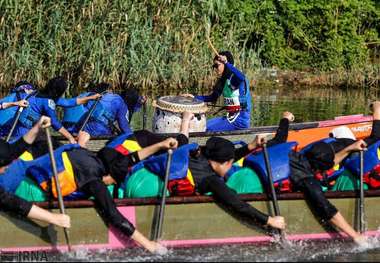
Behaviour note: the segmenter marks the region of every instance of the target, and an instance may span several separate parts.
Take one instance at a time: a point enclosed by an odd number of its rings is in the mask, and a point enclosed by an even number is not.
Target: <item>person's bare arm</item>
[[[32,129],[27,132],[23,137],[24,141],[29,144],[32,144],[36,138],[41,128],[46,128],[51,126],[51,120],[50,118],[46,116],[42,116],[38,122],[32,127]]]
[[[96,100],[96,99],[101,97],[102,95],[97,93],[97,94],[92,95],[84,97],[79,98],[81,97],[76,98],[76,103],[77,105],[81,105],[86,103],[91,100]]]
[[[341,163],[351,152],[364,150],[366,149],[366,145],[365,141],[361,140],[359,140],[354,143],[348,146],[337,153],[335,154],[334,159],[334,164],[336,165]]]
[[[57,131],[62,135],[72,144],[73,144],[77,143],[75,139],[71,134],[72,133],[68,132],[66,128],[62,127]]]
[[[173,149],[177,148],[178,144],[178,142],[176,139],[172,138],[169,138],[163,141],[144,148],[140,150],[137,152],[138,154],[139,159],[142,160],[148,157],[161,150],[166,149]]]
[[[19,100],[21,101],[11,102],[4,102],[0,104],[0,109],[5,109],[16,106],[21,107],[27,107],[29,105],[28,101],[24,100]]]

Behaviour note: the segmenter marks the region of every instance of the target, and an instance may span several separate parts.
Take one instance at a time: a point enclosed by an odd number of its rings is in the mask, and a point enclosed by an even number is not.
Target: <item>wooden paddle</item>
[[[53,150],[53,147],[50,134],[49,127],[45,128],[45,129],[47,141],[48,142],[49,154],[54,175],[56,190],[58,197],[59,207],[61,214],[65,214],[65,209],[60,185],[58,175],[56,163]],[[66,242],[67,243],[68,251],[71,251],[71,247],[67,228],[63,228]]]
[[[268,176],[269,185],[272,198],[272,203],[275,215],[276,216],[280,216],[280,211],[276,194],[275,189],[273,184],[273,180],[272,171],[269,159],[266,142],[262,144],[264,156],[266,169]],[[284,232],[281,230],[279,230],[281,240],[284,240],[285,238]]]
[[[172,158],[173,151],[172,149],[168,149],[167,165],[166,167],[164,183],[162,190],[162,195],[159,212],[158,215],[157,223],[155,229],[154,228],[153,240],[157,241],[162,235],[162,228],[164,217],[164,211],[166,203],[166,194],[169,177],[170,173],[170,169]]]
[[[15,119],[13,123],[10,131],[7,137],[6,138],[6,142],[10,142],[9,141],[11,138],[15,129],[22,112],[23,112],[24,108],[24,107],[19,106],[17,112]],[[25,100],[27,100],[32,96],[36,95],[37,93],[37,91],[34,92],[30,94],[25,97]]]
[[[365,224],[364,220],[365,216],[364,209],[364,184],[363,180],[364,162],[364,152],[362,149],[360,152],[360,192],[359,211],[359,229],[360,233],[363,233],[364,231],[364,224]]]

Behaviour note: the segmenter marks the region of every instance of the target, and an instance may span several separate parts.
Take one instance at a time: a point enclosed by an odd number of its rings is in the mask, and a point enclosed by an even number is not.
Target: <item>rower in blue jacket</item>
[[[227,112],[226,116],[213,118],[207,121],[207,131],[229,131],[242,129],[246,129],[250,127],[250,117],[252,104],[251,99],[248,79],[244,75],[244,74],[234,67],[234,60],[231,52],[227,51],[219,52],[219,56],[215,56],[213,63],[213,67],[218,75],[219,77],[215,85],[211,94],[206,96],[193,96],[197,99],[206,102],[215,102],[222,94],[224,98],[224,108]]]
[[[37,95],[29,98],[29,106],[21,113],[20,118],[16,126],[14,133],[12,137],[17,139],[26,134],[42,115],[48,115],[51,119],[52,127],[57,131],[63,135],[71,143],[76,143],[75,138],[63,127],[56,114],[56,103],[66,90],[67,88],[67,84],[65,80],[61,77],[55,77],[49,81],[44,89],[40,91]]]
[[[0,137],[4,137],[7,136],[12,126],[18,107],[27,107],[28,103],[25,99],[28,95],[36,91],[36,89],[31,83],[24,81],[19,81],[11,91],[9,95],[1,99],[0,100]]]
[[[18,107],[23,107],[25,108],[29,106],[28,98],[33,96],[33,93],[37,94],[37,88],[32,84],[28,82],[23,80],[24,81],[19,81],[11,91],[9,95],[0,100],[0,136],[7,136],[10,130],[17,112]],[[79,105],[86,103],[90,100],[93,100],[101,96],[98,94],[91,94],[93,95],[83,97],[69,98],[61,98],[61,97],[56,100],[56,106],[65,107],[71,107]]]
[[[132,88],[128,88],[119,94],[111,92],[111,85],[108,83],[101,83],[94,87],[90,87],[87,93],[79,95],[79,97],[96,93],[102,93],[102,96],[96,106],[83,130],[90,134],[92,136],[109,136],[114,134],[113,129],[119,130],[123,133],[132,133],[129,122],[132,117],[133,112],[138,111],[145,100],[145,97],[139,96],[136,90]],[[84,122],[88,114],[96,102],[92,101],[82,106],[70,108],[66,108],[64,113],[63,122],[69,131],[77,133]],[[114,126],[117,122],[118,127]]]

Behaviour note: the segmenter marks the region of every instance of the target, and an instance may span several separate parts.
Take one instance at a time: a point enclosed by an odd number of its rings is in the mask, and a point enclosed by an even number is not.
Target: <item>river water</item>
[[[380,261],[380,237],[373,237],[368,248],[362,248],[355,246],[352,242],[339,240],[327,241],[292,242],[285,245],[277,243],[243,245],[243,244],[170,249],[168,254],[164,256],[153,256],[140,248],[112,251],[108,250],[92,251],[82,250],[61,254],[49,254],[47,258],[52,261],[126,261],[141,262],[145,261],[174,262],[194,262],[259,261],[275,261],[279,262],[292,261]],[[252,126],[269,125],[276,125],[281,116],[281,112],[287,110],[293,112],[297,122],[332,119],[336,116],[355,114],[369,114],[368,100],[369,96],[365,90],[349,91],[337,89],[317,89],[309,88],[287,89],[268,88],[253,92],[253,99],[254,107],[252,117],[253,121]],[[139,112],[133,118],[132,125],[134,129],[142,128],[143,113]],[[146,127],[150,128],[154,108],[148,107],[148,123]],[[376,97],[371,95],[372,99]]]
[[[252,98],[253,106],[251,126],[253,127],[267,125],[277,125],[283,111],[291,111],[295,116],[297,122],[317,121],[321,120],[332,119],[337,116],[356,114],[369,114],[369,101],[376,99],[376,94],[370,94],[365,90],[355,90],[351,91],[335,88],[322,88],[310,87],[288,88],[284,87],[280,88],[275,87],[271,87],[261,88],[252,92]],[[143,115],[141,111],[134,114],[132,121],[132,125],[134,129],[139,129],[143,127]],[[147,109],[146,127],[151,130],[152,124],[153,108],[148,106]],[[211,112],[218,110],[211,108]],[[217,104],[223,104],[220,100]],[[219,115],[223,115],[222,111]]]
[[[369,247],[363,248],[355,246],[352,242],[339,240],[327,241],[294,241],[283,244],[275,242],[263,245],[255,244],[248,245],[244,244],[227,245],[169,249],[168,255],[162,256],[155,256],[139,248],[120,250],[104,250],[95,252],[91,251],[82,250],[61,254],[52,254],[48,255],[48,261],[110,261],[133,262],[219,262],[302,262],[306,261],[317,262],[343,262],[347,261],[356,262],[378,262],[380,258],[380,240],[377,238],[372,238]]]

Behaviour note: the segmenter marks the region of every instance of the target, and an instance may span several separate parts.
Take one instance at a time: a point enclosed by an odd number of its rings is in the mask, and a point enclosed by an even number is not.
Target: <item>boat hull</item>
[[[242,243],[269,242],[275,239],[265,228],[258,227],[255,223],[232,214],[213,201],[212,197],[192,197],[182,198],[170,197],[166,207],[163,228],[162,242],[171,247]],[[72,248],[101,249],[116,249],[135,246],[130,239],[122,235],[112,228],[108,229],[94,209],[91,201],[81,201],[78,206],[78,202],[66,202],[66,210],[72,219],[72,227],[69,232]],[[64,235],[61,229],[31,221],[14,217],[1,213],[0,220],[2,227],[0,231],[0,250],[8,252],[42,250],[66,250]],[[343,234],[339,233],[328,225],[321,223],[310,210],[301,193],[279,195],[279,204],[282,215],[286,218],[287,224],[286,236],[290,240],[297,240],[345,238]],[[145,235],[150,237],[154,223],[155,213],[159,200],[150,198],[142,200],[117,200],[119,210],[124,215]],[[327,194],[330,200],[350,223],[355,226],[357,222],[358,201],[354,192],[333,192]],[[380,201],[380,191],[372,191],[366,192],[365,205],[367,235],[377,235],[377,231],[380,224],[380,209],[370,209],[377,206]],[[263,212],[269,212],[270,203],[264,195],[242,195],[241,197]],[[41,207],[48,207],[43,202]]]
[[[228,213],[221,207],[213,202],[212,197],[193,197],[172,197],[168,198],[163,229],[162,242],[172,246],[182,246],[205,245],[224,243],[257,242],[267,242],[274,239],[266,231],[253,225]],[[106,248],[112,249],[128,247],[135,245],[127,238],[122,236],[115,230],[106,226],[95,210],[90,200],[65,202],[66,210],[71,217],[72,227],[69,232],[71,244],[75,247],[84,247],[89,249]],[[0,251],[13,251],[66,249],[64,235],[61,229],[22,219],[0,212]],[[311,212],[301,193],[279,195],[279,204],[281,211],[287,222],[287,238],[292,239],[330,238],[341,237],[332,229],[321,225]],[[370,135],[372,124],[372,117],[359,115],[335,118],[329,121],[295,124],[291,125],[288,141],[298,141],[300,148],[311,142],[327,137],[332,128],[342,125],[348,125],[358,139]],[[157,207],[158,199],[145,198],[147,199],[129,199],[117,200],[119,210],[124,215],[144,234],[150,238]],[[326,194],[352,226],[357,223],[357,194],[352,192]],[[244,131],[192,134],[189,138],[202,144],[210,135],[223,136],[233,140],[251,141],[254,134],[265,133],[271,136],[276,131],[277,125],[267,127],[259,127]],[[380,191],[367,191],[365,202],[368,235],[376,234],[380,223],[380,209],[373,209],[380,201]],[[264,195],[250,195],[241,197],[263,212],[269,212],[270,203]],[[96,150],[104,146],[107,138],[101,138],[89,145],[89,149]],[[53,206],[49,203],[38,203],[41,207],[57,209],[57,204],[53,202]]]

